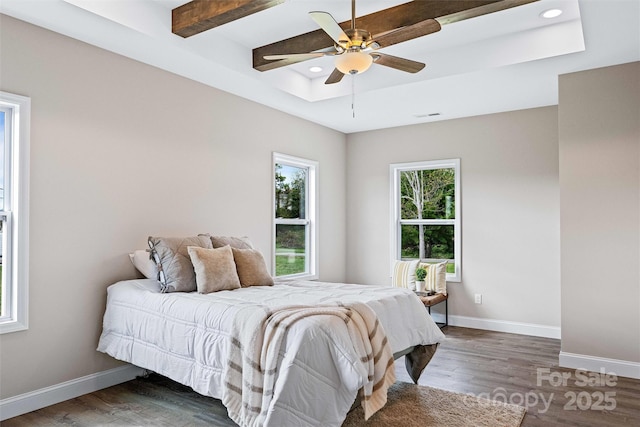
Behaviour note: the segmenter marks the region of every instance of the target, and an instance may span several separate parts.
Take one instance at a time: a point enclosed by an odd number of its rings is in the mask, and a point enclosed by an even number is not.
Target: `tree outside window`
[[[431,263],[447,261],[448,280],[452,281],[459,280],[460,272],[460,230],[458,194],[459,186],[458,172],[459,168],[459,159],[442,161],[422,162],[392,165],[392,183],[394,187],[393,216],[393,231],[394,238],[393,259],[419,259]]]
[[[317,165],[315,162],[283,155],[274,155],[274,276],[315,276],[315,192],[315,177]]]

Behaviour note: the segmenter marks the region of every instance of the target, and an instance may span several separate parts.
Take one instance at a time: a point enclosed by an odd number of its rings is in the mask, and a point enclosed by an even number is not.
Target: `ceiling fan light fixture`
[[[369,69],[373,61],[372,55],[359,51],[348,51],[335,57],[335,67],[344,74],[358,74],[364,72]]]

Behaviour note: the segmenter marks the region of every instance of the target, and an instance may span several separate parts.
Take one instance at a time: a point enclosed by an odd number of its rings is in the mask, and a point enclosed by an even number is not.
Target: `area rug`
[[[388,427],[392,426],[411,427],[426,427],[430,426],[447,427],[520,427],[526,411],[524,407],[480,398],[470,395],[461,394],[438,389],[401,382],[397,382],[388,389],[388,403],[368,420],[364,422],[363,409],[359,406],[348,414],[342,427]]]

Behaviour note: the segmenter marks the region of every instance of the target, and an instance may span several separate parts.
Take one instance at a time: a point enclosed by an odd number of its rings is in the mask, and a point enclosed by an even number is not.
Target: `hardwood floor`
[[[637,425],[640,418],[640,380],[618,378],[615,385],[581,386],[581,372],[557,367],[560,344],[558,340],[446,326],[447,340],[442,344],[420,379],[419,384],[520,404],[527,407],[527,414],[523,422],[524,427],[545,426],[618,426]],[[236,425],[226,417],[226,410],[218,400],[199,395],[186,387],[155,374],[87,395],[2,422],[2,427],[27,426],[88,426],[213,426],[226,427]],[[397,380],[411,382],[404,368],[404,360],[396,361]],[[615,404],[613,410],[600,410],[602,406],[609,408]],[[563,373],[566,385],[554,385],[563,382]]]
[[[527,414],[522,424],[523,427],[548,426],[623,426],[640,424],[640,380],[617,378],[616,385],[589,386],[595,381],[606,382],[603,374],[585,382],[583,372],[558,367],[558,357],[560,350],[560,340],[454,327],[445,327],[444,331],[447,338],[421,376],[419,384],[452,391],[472,394],[491,399],[505,401],[527,407]],[[403,368],[397,361],[396,372],[398,380],[411,381]],[[610,385],[614,378],[609,378]]]

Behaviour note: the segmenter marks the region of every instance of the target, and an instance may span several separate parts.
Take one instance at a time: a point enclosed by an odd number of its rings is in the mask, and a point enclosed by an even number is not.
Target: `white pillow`
[[[392,286],[396,287],[407,288],[415,291],[415,281],[416,279],[415,272],[419,262],[419,260],[408,261],[404,261],[396,260],[394,264],[392,280]]]
[[[430,290],[447,295],[446,284],[446,269],[447,261],[433,264],[423,263],[419,265],[427,270],[427,275],[425,279],[425,289]]]
[[[158,269],[155,262],[150,258],[150,252],[147,250],[137,250],[129,254],[130,259],[135,268],[147,278],[157,280],[158,278]]]

